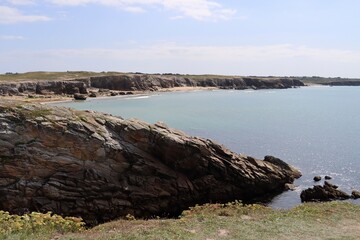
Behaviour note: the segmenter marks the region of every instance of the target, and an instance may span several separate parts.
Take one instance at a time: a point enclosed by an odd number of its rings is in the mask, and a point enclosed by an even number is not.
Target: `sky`
[[[111,71],[156,73],[217,74],[250,76],[303,76],[348,77],[360,78],[360,0],[173,0],[0,0],[0,73],[11,72],[46,71]]]

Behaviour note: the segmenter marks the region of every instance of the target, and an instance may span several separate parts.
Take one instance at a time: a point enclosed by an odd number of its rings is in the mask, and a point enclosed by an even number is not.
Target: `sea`
[[[137,118],[151,123],[162,122],[166,123],[169,127],[179,129],[188,134],[211,139],[235,152],[252,156],[261,159],[266,155],[274,155],[301,170],[303,176],[295,182],[296,187],[295,191],[287,191],[275,197],[269,204],[274,208],[288,209],[301,203],[300,198],[301,191],[318,183],[314,183],[313,177],[319,175],[323,177],[327,175],[332,177],[331,183],[338,185],[340,189],[349,193],[353,190],[360,190],[360,87],[339,87],[313,86],[292,89],[270,90],[212,90],[180,92],[166,92],[105,98],[93,98],[85,101],[59,102],[51,105],[65,106],[81,110],[93,110],[111,114],[125,118]],[[360,200],[349,200],[359,204]]]

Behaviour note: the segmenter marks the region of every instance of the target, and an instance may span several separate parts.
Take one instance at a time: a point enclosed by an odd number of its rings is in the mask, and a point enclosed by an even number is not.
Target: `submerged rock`
[[[291,183],[302,174],[298,171],[279,159],[269,156],[263,161],[237,154],[210,140],[189,136],[181,132],[169,128],[164,124],[151,125],[139,120],[125,120],[101,113],[76,111],[64,108],[38,105],[22,105],[10,102],[0,102],[0,209],[16,213],[27,211],[53,212],[67,216],[81,216],[88,224],[95,224],[131,214],[137,217],[176,215],[190,206],[210,202],[226,202],[236,200],[249,200],[277,194],[285,189],[285,183]]]

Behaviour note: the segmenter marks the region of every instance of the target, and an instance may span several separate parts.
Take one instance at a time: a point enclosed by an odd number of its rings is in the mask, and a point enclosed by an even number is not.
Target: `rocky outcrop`
[[[322,201],[343,200],[348,199],[352,196],[340,190],[339,191],[337,186],[325,181],[324,186],[316,185],[312,188],[309,188],[302,191],[300,196],[303,203],[304,202],[313,202]]]
[[[322,83],[322,85],[337,86],[360,86],[360,81],[358,80],[350,80],[348,81],[332,81],[324,83]]]
[[[189,136],[181,132],[171,129],[160,123],[153,125],[137,120],[127,120],[99,113],[77,111],[58,107],[54,108],[41,105],[22,105],[18,103],[2,101],[0,105],[0,209],[18,213],[29,211],[51,211],[58,214],[83,217],[87,223],[94,224],[130,214],[142,217],[175,215],[192,205],[210,202],[225,202],[237,199],[245,201],[276,194],[284,190],[286,183],[292,183],[294,179],[301,176],[299,172],[278,158],[267,156],[263,161],[234,153],[210,140]]]
[[[124,91],[155,91],[162,88],[169,88],[186,86],[211,87],[217,87],[225,89],[265,89],[276,88],[278,89],[305,86],[304,83],[299,80],[291,78],[269,78],[247,77],[235,77],[231,78],[223,77],[207,77],[196,79],[178,76],[149,75],[143,74],[125,74],[123,75],[106,76],[96,77],[91,77],[89,81],[92,87]]]
[[[78,93],[75,93],[74,95],[74,99],[77,100],[86,100],[87,99],[87,95]]]
[[[351,196],[353,199],[359,199],[360,197],[360,191],[353,190]]]
[[[86,95],[90,87],[102,89],[124,91],[156,91],[160,89],[179,87],[216,87],[226,89],[265,89],[276,88],[278,89],[305,86],[302,81],[292,78],[270,78],[248,77],[235,77],[231,78],[223,77],[210,77],[194,78],[179,76],[154,75],[146,74],[116,74],[118,75],[92,77],[86,78],[60,81],[56,80],[50,81],[38,80],[8,83],[0,83],[0,94],[13,95],[17,95],[20,93],[33,93],[45,95],[50,94],[68,94],[72,95],[78,93]]]
[[[55,81],[57,80],[51,81],[30,81],[7,83],[0,83],[0,94],[4,94],[17,95],[20,93],[33,93],[45,95],[49,94],[74,94],[78,93],[85,94],[87,93],[87,88],[89,87],[87,79],[78,80],[74,79],[75,80],[63,81]]]

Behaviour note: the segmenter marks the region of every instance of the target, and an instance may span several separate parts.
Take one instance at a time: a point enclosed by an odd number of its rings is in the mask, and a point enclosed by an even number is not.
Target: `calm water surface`
[[[299,168],[303,172],[303,177],[296,181],[297,190],[293,192],[285,192],[274,199],[271,204],[274,208],[289,208],[300,203],[300,191],[313,185],[312,178],[316,175],[329,175],[333,177],[332,183],[337,184],[343,190],[349,192],[354,189],[360,190],[360,87],[306,87],[301,89],[242,91],[223,90],[209,91],[164,93],[141,96],[128,96],[104,99],[93,99],[83,102],[69,102],[55,104],[74,108],[100,111],[128,118],[138,118],[153,123],[161,121],[174,128],[180,129],[189,134],[209,138],[223,144],[235,152],[246,154],[262,159],[266,155],[274,155]]]

